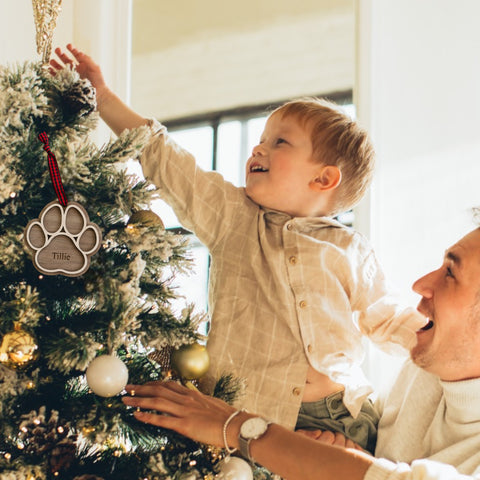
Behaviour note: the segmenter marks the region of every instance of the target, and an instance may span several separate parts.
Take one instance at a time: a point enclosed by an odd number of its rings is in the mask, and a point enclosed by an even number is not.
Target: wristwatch
[[[247,419],[241,426],[238,439],[239,443],[239,449],[242,456],[247,459],[252,463],[254,463],[253,459],[250,455],[250,442],[263,436],[266,432],[269,426],[272,422],[268,421],[261,417],[255,417]]]

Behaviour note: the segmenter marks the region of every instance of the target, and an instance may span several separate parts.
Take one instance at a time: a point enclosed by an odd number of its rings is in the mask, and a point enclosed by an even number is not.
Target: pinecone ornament
[[[46,418],[46,409],[44,406],[39,409],[38,414],[35,410],[22,417],[23,419],[19,427],[20,432],[19,439],[24,444],[24,451],[29,454],[36,455],[48,454],[49,458],[49,466],[52,473],[67,470],[71,465],[75,459],[76,445],[77,436],[70,434],[68,426],[65,425],[58,416],[58,412],[52,410],[48,421]]]
[[[95,88],[90,83],[90,82],[84,79],[79,79],[77,82],[70,84],[66,90],[62,94],[62,108],[64,117],[67,118],[74,116],[78,118],[88,115],[96,109],[96,95]]]

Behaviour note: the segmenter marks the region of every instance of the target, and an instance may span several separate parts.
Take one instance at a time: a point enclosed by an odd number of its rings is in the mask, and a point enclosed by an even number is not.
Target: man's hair
[[[371,182],[375,163],[375,154],[373,146],[367,132],[363,129],[336,104],[327,100],[308,97],[289,101],[272,111],[271,115],[278,114],[284,117],[294,117],[310,130],[312,143],[314,160],[326,165],[333,165],[339,168],[342,175],[342,179],[337,189],[332,208],[331,215],[340,213],[349,210],[361,200]]]

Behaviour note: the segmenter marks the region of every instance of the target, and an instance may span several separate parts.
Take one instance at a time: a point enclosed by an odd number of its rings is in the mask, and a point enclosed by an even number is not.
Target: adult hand
[[[219,399],[205,395],[200,392],[191,390],[172,381],[159,382],[150,382],[143,385],[127,385],[126,390],[133,396],[125,396],[121,399],[126,405],[147,410],[154,410],[159,413],[139,411],[134,412],[134,416],[140,421],[172,430],[200,442],[218,446],[224,446],[223,435],[223,426],[228,417],[236,410],[232,407]]]

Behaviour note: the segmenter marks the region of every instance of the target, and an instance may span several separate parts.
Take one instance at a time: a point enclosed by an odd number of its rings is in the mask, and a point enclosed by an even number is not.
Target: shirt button
[[[297,257],[295,256],[291,256],[289,259],[290,264],[295,265],[297,262]]]
[[[293,229],[293,225],[290,223],[289,222],[286,226],[287,230],[289,230],[289,231]]]
[[[301,393],[301,388],[297,387],[295,387],[294,389],[293,387],[292,394],[295,396],[299,396]]]
[[[307,306],[307,302],[303,300],[299,302],[299,304],[300,308],[305,308]]]
[[[313,347],[310,343],[307,347],[307,349],[308,353],[312,353],[313,351]]]

